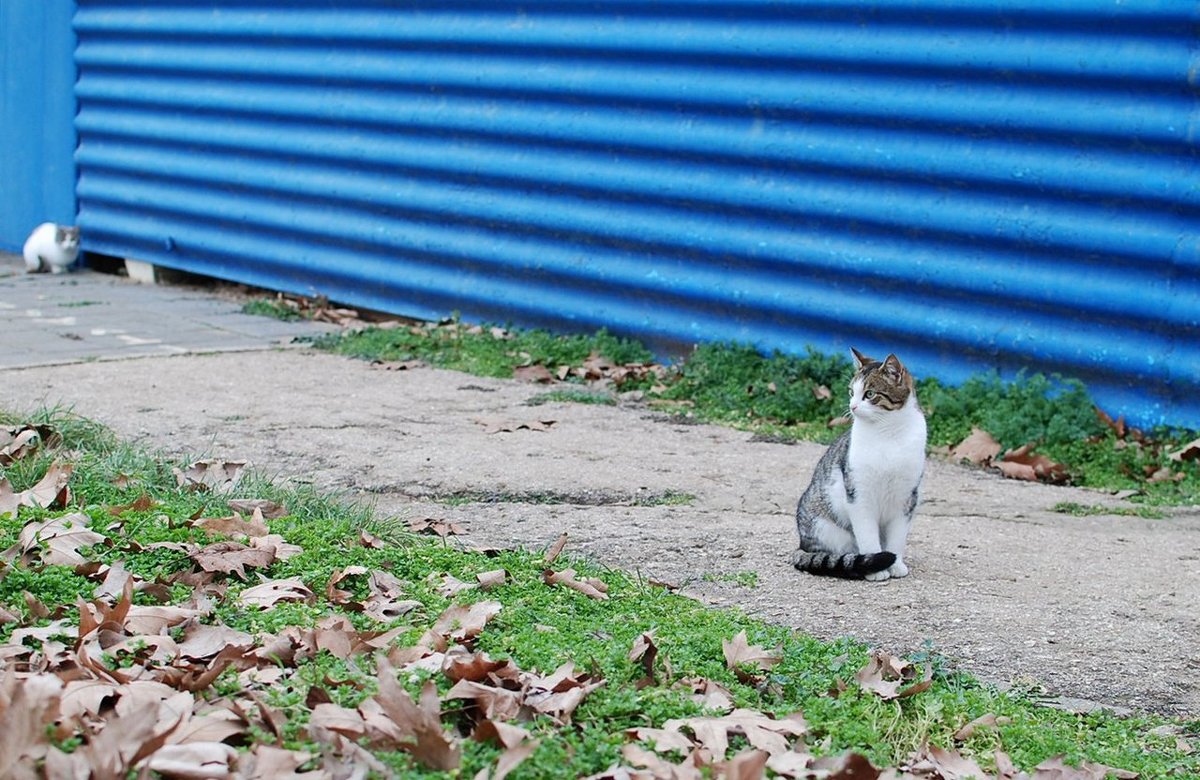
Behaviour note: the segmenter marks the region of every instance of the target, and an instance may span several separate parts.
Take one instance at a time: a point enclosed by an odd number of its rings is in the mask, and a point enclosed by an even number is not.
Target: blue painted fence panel
[[[215,276],[430,319],[458,310],[467,318],[576,330],[606,326],[675,352],[695,342],[735,339],[765,348],[896,351],[919,373],[955,381],[983,368],[1042,370],[1083,378],[1107,409],[1142,424],[1200,425],[1200,180],[1197,155],[1200,6],[1173,0],[862,0],[679,2],[292,2],[285,7],[257,2],[80,0],[77,16],[79,198],[86,248]]]
[[[31,229],[48,220],[72,225],[76,214],[75,194],[74,59],[75,40],[71,25],[74,3],[66,0],[1,0],[0,5],[0,250],[19,252]]]

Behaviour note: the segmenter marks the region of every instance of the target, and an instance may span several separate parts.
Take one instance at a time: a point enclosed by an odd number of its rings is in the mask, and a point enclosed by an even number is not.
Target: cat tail
[[[895,563],[896,555],[891,552],[883,552],[866,554],[850,553],[841,554],[826,552],[807,552],[798,550],[793,553],[792,562],[796,569],[816,575],[837,577],[851,579],[859,579],[866,575],[885,570]]]

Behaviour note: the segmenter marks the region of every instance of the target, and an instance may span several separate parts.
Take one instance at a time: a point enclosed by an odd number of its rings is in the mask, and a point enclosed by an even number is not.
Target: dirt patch
[[[744,432],[655,415],[637,407],[567,404],[525,407],[529,386],[429,369],[387,372],[331,355],[286,351],[160,358],[4,371],[8,398],[65,403],[143,444],[171,452],[249,459],[268,475],[306,481],[373,499],[381,512],[407,517],[442,516],[467,526],[472,542],[492,546],[545,546],[567,530],[572,550],[667,581],[711,603],[736,606],[820,637],[851,635],[900,653],[933,649],[988,681],[1038,683],[1052,694],[1174,714],[1200,714],[1200,566],[1200,513],[1186,509],[1161,519],[1106,515],[1075,517],[1052,511],[1058,503],[1118,504],[1096,492],[1012,481],[938,462],[930,462],[922,505],[910,541],[910,578],[880,584],[823,579],[799,574],[786,564],[795,540],[793,508],[823,447],[754,441]],[[437,495],[660,496],[672,491],[696,497],[691,503],[646,506],[631,502],[476,502],[455,506],[430,500]],[[479,418],[536,419],[551,409],[556,423],[546,430],[488,431]],[[396,492],[394,486],[415,484],[429,491],[419,497]]]

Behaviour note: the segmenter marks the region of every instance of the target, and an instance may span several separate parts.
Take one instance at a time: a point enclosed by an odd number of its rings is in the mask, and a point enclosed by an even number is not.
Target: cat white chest
[[[861,501],[884,515],[891,515],[901,511],[909,502],[921,479],[925,462],[926,427],[924,419],[918,409],[900,411],[902,417],[893,425],[857,425],[852,432],[847,461],[856,501]]]

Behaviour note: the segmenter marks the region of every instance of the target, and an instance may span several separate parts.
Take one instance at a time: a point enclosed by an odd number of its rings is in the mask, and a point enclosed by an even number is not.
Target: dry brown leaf
[[[807,780],[815,775],[808,770],[815,758],[811,753],[794,750],[768,757],[767,766],[777,777],[792,778],[796,780]]]
[[[302,553],[303,549],[297,545],[286,542],[283,536],[279,534],[270,534],[263,536],[249,537],[248,544],[252,549],[269,551],[273,555],[275,560],[283,561]]]
[[[236,764],[237,752],[234,748],[216,741],[166,745],[151,755],[145,764],[146,768],[168,778],[178,778],[182,780],[220,780],[224,778],[233,778],[233,768]]]
[[[55,506],[66,506],[70,501],[69,481],[73,471],[73,464],[61,464],[57,461],[51,464],[43,478],[31,488],[18,492],[14,491],[7,477],[0,477],[0,516],[17,514],[20,506],[47,508]]]
[[[627,764],[641,769],[632,769],[622,766],[613,768],[604,773],[592,776],[586,780],[700,780],[704,777],[698,765],[711,766],[711,762],[695,760],[690,756],[679,764],[674,764],[635,744],[627,744],[622,749],[622,757]]]
[[[127,583],[135,583],[139,580],[125,568],[123,560],[118,560],[104,570],[104,578],[94,591],[94,597],[102,599],[119,597],[124,590]]]
[[[329,744],[333,742],[331,734],[339,734],[356,740],[366,734],[366,725],[362,714],[356,710],[329,703],[321,703],[312,708],[307,728],[310,736],[319,742]]]
[[[994,752],[993,759],[996,766],[997,774],[996,780],[1028,780],[1028,776],[1019,770],[1017,768],[1007,753],[998,749]]]
[[[440,577],[430,574],[433,583],[438,583],[434,589],[438,594],[449,599],[467,590],[477,589],[478,585],[474,583],[470,583],[462,581],[448,573],[443,573]]]
[[[91,768],[92,778],[121,778],[139,762],[162,748],[170,734],[182,720],[182,715],[175,716],[173,725],[163,730],[159,727],[161,702],[134,708],[115,717],[106,718],[105,728],[74,752]]]
[[[105,537],[89,529],[91,518],[84,513],[73,513],[39,522],[32,522],[25,525],[20,532],[16,544],[1,553],[0,558],[11,562],[19,559],[27,564],[36,559],[47,565],[79,566],[87,561],[79,551],[81,547],[96,545],[105,541]]]
[[[210,610],[167,605],[157,606],[129,606],[122,621],[125,629],[132,635],[153,635],[164,633],[170,628],[205,615]]]
[[[884,652],[876,650],[865,666],[856,674],[855,678],[862,688],[886,700],[908,697],[927,690],[932,684],[932,669],[926,665],[923,671],[914,664]]]
[[[229,536],[262,537],[268,535],[269,531],[260,510],[255,510],[250,520],[246,520],[238,513],[229,516],[219,517],[202,517],[190,522],[190,526],[202,529],[211,533],[217,533]]]
[[[278,560],[274,547],[251,547],[236,541],[223,541],[207,545],[189,555],[202,571],[235,575],[244,580],[248,577],[244,568],[265,568]]]
[[[502,605],[496,601],[482,601],[467,605],[459,605],[451,606],[441,614],[430,630],[430,632],[449,641],[460,644],[470,644],[480,634],[487,623],[500,612]]]
[[[1178,462],[1195,460],[1200,459],[1200,437],[1186,444],[1179,449],[1168,454],[1170,460]]]
[[[816,759],[809,768],[820,773],[815,775],[823,780],[877,780],[881,775],[880,770],[874,768],[866,757],[854,752],[848,752],[839,756],[827,756]]]
[[[569,539],[568,533],[563,532],[553,544],[548,547],[544,555],[544,561],[547,566],[551,565],[561,554]]]
[[[421,601],[409,599],[393,599],[374,595],[362,604],[364,614],[382,623],[390,623],[416,610],[424,609],[424,605]]]
[[[550,547],[546,547],[546,553],[544,557],[547,566],[555,562],[563,551],[563,547],[565,547],[569,537],[564,530],[558,537]]]
[[[513,378],[519,381],[531,383],[549,384],[555,382],[555,377],[548,368],[539,364],[517,367],[513,369]]]
[[[1034,768],[1032,780],[1105,780],[1111,776],[1120,780],[1134,780],[1139,777],[1138,773],[1119,769],[1092,762],[1084,761],[1077,767],[1066,765],[1061,755],[1044,760]]]
[[[764,772],[770,755],[762,750],[749,749],[741,752],[719,766],[723,769],[723,777],[727,780],[761,780],[765,777]]]
[[[227,647],[236,646],[248,650],[256,645],[254,637],[248,633],[236,630],[220,624],[211,625],[192,622],[183,630],[183,640],[178,645],[178,650],[181,656],[199,661],[206,661],[214,657]]]
[[[673,729],[668,729],[641,727],[627,730],[625,736],[638,741],[648,743],[657,752],[676,751],[685,755],[691,752],[696,746],[694,742],[680,731]]]
[[[266,499],[229,499],[226,504],[231,510],[242,515],[253,514],[258,511],[264,520],[271,520],[278,519],[287,515],[288,511],[286,507],[274,501]]]
[[[456,681],[465,679],[480,682],[490,679],[502,679],[517,680],[520,671],[510,660],[493,660],[485,652],[471,652],[459,644],[447,650],[441,665],[441,670],[448,679]]]
[[[0,682],[0,777],[18,776],[16,768],[23,765],[33,777],[34,760],[44,756],[49,743],[47,729],[58,717],[64,683],[55,675],[37,675],[18,681],[11,664]]]
[[[455,738],[443,729],[440,719],[440,702],[434,681],[427,681],[421,693],[419,702],[414,702],[409,695],[396,681],[393,669],[383,657],[379,662],[378,678],[379,690],[374,699],[407,739],[401,746],[424,765],[437,770],[454,770],[461,764],[461,750]]]
[[[780,650],[767,651],[761,646],[749,644],[744,629],[731,640],[722,640],[722,646],[727,668],[736,672],[742,664],[749,664],[757,670],[766,671],[782,661],[782,655]]]
[[[1156,469],[1152,466],[1148,466],[1146,471],[1152,471],[1147,478],[1147,482],[1154,483],[1171,482],[1169,481],[1179,482],[1186,478],[1186,474],[1182,472],[1175,472],[1172,468],[1164,466]]]
[[[955,740],[961,742],[969,739],[981,728],[992,728],[998,725],[1003,725],[1009,723],[1011,719],[1004,716],[997,717],[994,713],[988,713],[972,720],[957,730],[953,736]]]
[[[401,581],[386,571],[371,571],[368,581],[369,598],[361,604],[364,614],[382,622],[391,622],[413,611],[425,607],[421,601],[397,598],[404,594],[405,586]]]
[[[217,492],[230,489],[238,483],[247,464],[243,461],[223,461],[212,459],[195,461],[184,469],[176,467],[172,471],[180,488],[195,491],[212,491]]]
[[[325,592],[327,600],[333,604],[345,604],[351,601],[353,594],[348,591],[337,588],[338,584],[347,577],[365,574],[369,571],[366,567],[359,565],[351,565],[341,569],[334,570],[326,586]]]
[[[388,543],[381,538],[364,530],[360,532],[358,539],[358,544],[369,549],[382,549],[387,547]]]
[[[25,424],[20,426],[0,428],[0,467],[8,467],[14,462],[30,456],[43,446],[51,447],[60,446],[62,437],[48,425],[39,425]]]
[[[504,568],[478,573],[476,577],[480,589],[485,591],[502,585],[508,580],[508,573]]]
[[[126,504],[111,506],[108,510],[111,515],[118,516],[128,511],[142,512],[149,511],[160,504],[146,493],[143,493],[132,502]]]
[[[595,679],[589,674],[576,671],[572,662],[566,662],[550,675],[545,677],[532,677],[528,679],[524,692],[523,704],[535,711],[547,715],[561,723],[568,723],[573,712],[582,701],[591,691],[604,685],[605,681],[601,679]]]
[[[644,632],[635,639],[628,657],[631,662],[640,663],[643,671],[643,678],[635,683],[635,687],[642,688],[656,684],[654,669],[654,664],[658,654],[658,648],[654,641],[653,632]]]
[[[455,522],[430,518],[410,519],[407,524],[410,531],[414,533],[421,533],[432,534],[444,538],[451,535],[463,535],[467,530],[460,524]]]
[[[312,760],[313,755],[304,751],[294,751],[271,745],[257,744],[246,754],[239,757],[237,777],[247,780],[330,780],[329,774],[323,770],[316,770],[302,773],[298,771],[300,767]]]
[[[932,772],[943,780],[982,780],[990,777],[974,760],[964,757],[959,752],[927,745],[910,762],[914,770],[925,772]]]
[[[522,713],[522,692],[497,687],[466,679],[461,679],[444,695],[447,700],[472,700],[483,718],[503,722],[517,719]]]
[[[559,571],[554,571],[550,569],[543,570],[543,581],[549,585],[560,585],[577,591],[590,598],[597,600],[608,600],[607,584],[596,578],[587,578],[583,580],[576,579],[576,571],[572,568]]]
[[[714,717],[699,717],[669,720],[662,726],[666,730],[690,729],[699,744],[708,750],[715,759],[720,760],[727,753],[729,734],[743,735],[751,746],[770,755],[788,752],[790,748],[789,741],[807,733],[807,725],[798,713],[779,720],[772,719],[762,712],[746,709],[737,709],[726,715]]]
[[[1069,475],[1065,465],[1053,461],[1046,456],[1032,452],[1032,445],[1028,444],[1005,453],[1001,459],[992,463],[1007,477],[1031,481],[1040,481],[1058,484],[1069,481]]]
[[[706,678],[685,678],[671,687],[691,690],[691,698],[698,703],[706,710],[713,710],[725,712],[733,709],[732,693],[729,689],[717,682]]]
[[[313,593],[298,576],[284,579],[267,580],[258,585],[246,588],[238,595],[238,603],[242,606],[270,610],[277,604],[281,602],[303,602],[312,603],[315,597]]]
[[[497,761],[491,780],[502,780],[517,766],[536,750],[540,741],[530,739],[530,734],[525,729],[506,723],[485,719],[478,724],[472,734],[472,739],[481,742],[492,742],[502,747],[504,751]]]
[[[991,434],[977,427],[973,427],[969,435],[951,450],[950,457],[955,462],[965,461],[977,465],[990,463],[1003,449]]]

